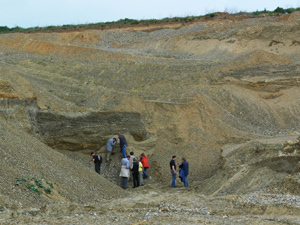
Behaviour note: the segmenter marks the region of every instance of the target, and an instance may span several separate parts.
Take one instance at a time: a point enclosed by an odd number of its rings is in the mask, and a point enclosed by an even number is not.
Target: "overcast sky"
[[[167,17],[174,17],[197,16],[203,15],[214,12],[222,12],[226,11],[230,13],[234,13],[242,11],[249,12],[253,12],[257,10],[261,11],[265,9],[272,11],[278,7],[287,8],[295,8],[300,7],[300,0],[250,0],[246,1],[242,0],[217,0],[213,1],[205,0],[0,0],[1,5],[0,22],[0,26],[7,26],[11,28],[17,26],[25,28],[38,26],[41,27],[53,25],[56,26],[58,25],[95,23],[100,22],[110,22],[125,18],[134,19],[159,19]]]

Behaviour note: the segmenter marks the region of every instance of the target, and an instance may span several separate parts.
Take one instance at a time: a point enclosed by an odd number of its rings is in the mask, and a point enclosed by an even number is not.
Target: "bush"
[[[274,11],[274,12],[279,13],[284,13],[284,9],[280,7],[277,7]]]
[[[0,32],[7,32],[11,30],[11,29],[6,26],[0,26]]]
[[[294,11],[298,11],[297,10],[293,8],[289,8],[285,10],[287,11],[285,12],[291,13],[296,12]]]
[[[139,21],[137,20],[133,20],[131,23],[132,25],[137,24],[139,24]]]
[[[252,13],[257,16],[257,15],[264,14],[270,14],[270,12],[265,9],[263,11],[259,11],[257,10],[256,12]]]

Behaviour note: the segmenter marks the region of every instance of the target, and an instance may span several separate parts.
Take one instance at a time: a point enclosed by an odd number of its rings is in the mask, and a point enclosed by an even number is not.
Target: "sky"
[[[216,0],[212,1],[206,0],[112,0],[23,0],[0,0],[1,5],[0,22],[0,26],[6,26],[10,28],[18,26],[23,28],[68,25],[87,24],[92,23],[117,21],[126,18],[139,20],[148,19],[160,19],[168,17],[176,17],[199,16],[215,12],[223,12],[236,13],[241,11],[248,12],[261,11],[265,9],[271,11],[275,10],[278,6],[284,8],[296,8],[300,7],[300,0],[250,0],[246,1],[242,0]]]

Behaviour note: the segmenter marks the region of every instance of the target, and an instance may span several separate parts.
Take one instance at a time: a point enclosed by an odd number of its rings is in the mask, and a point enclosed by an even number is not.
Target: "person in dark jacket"
[[[178,187],[174,184],[176,184],[176,165],[175,161],[177,157],[174,155],[173,157],[172,155],[172,160],[170,162],[170,166],[172,177],[172,187]]]
[[[127,155],[126,154],[126,146],[128,146],[128,144],[124,135],[122,134],[120,133],[122,132],[118,132],[119,141],[120,147],[120,149],[124,156],[125,159]]]
[[[134,158],[133,161],[132,173],[133,177],[133,188],[139,187],[139,178],[138,180],[139,176],[138,178],[139,174],[139,163],[138,163],[136,158]]]
[[[102,162],[102,158],[101,156],[96,154],[93,152],[91,152],[91,156],[93,156],[92,161],[94,162],[95,166],[95,170],[99,175],[100,173],[100,167]]]
[[[178,167],[180,168],[179,177],[180,177],[182,182],[184,182],[184,187],[188,187],[188,179],[187,177],[189,173],[189,165],[185,158],[182,158],[182,164]]]

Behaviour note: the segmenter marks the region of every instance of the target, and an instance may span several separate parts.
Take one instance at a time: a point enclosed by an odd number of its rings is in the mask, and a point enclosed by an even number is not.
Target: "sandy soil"
[[[299,224],[299,151],[295,144],[285,151],[283,144],[287,139],[296,144],[299,134],[299,59],[300,53],[299,12],[288,15],[272,17],[264,15],[254,18],[243,16],[233,18],[228,14],[221,14],[207,21],[198,21],[190,25],[169,27],[143,27],[106,30],[92,30],[68,32],[23,34],[15,33],[0,35],[0,177],[0,224],[11,224],[180,224]],[[144,187],[124,190],[120,188],[120,163],[121,157],[118,147],[111,164],[102,163],[102,176],[95,174],[89,153],[94,150],[105,157],[105,142],[120,130],[125,134],[129,143],[128,151],[134,151],[137,156],[144,152],[150,159],[150,178]],[[178,178],[178,189],[170,188],[169,162],[172,156],[186,157],[190,164],[190,188],[184,189]],[[23,180],[22,184],[16,186],[17,178],[40,178],[44,184],[55,183],[51,195],[42,191],[41,196],[26,187],[26,182],[34,184],[34,180]]]

